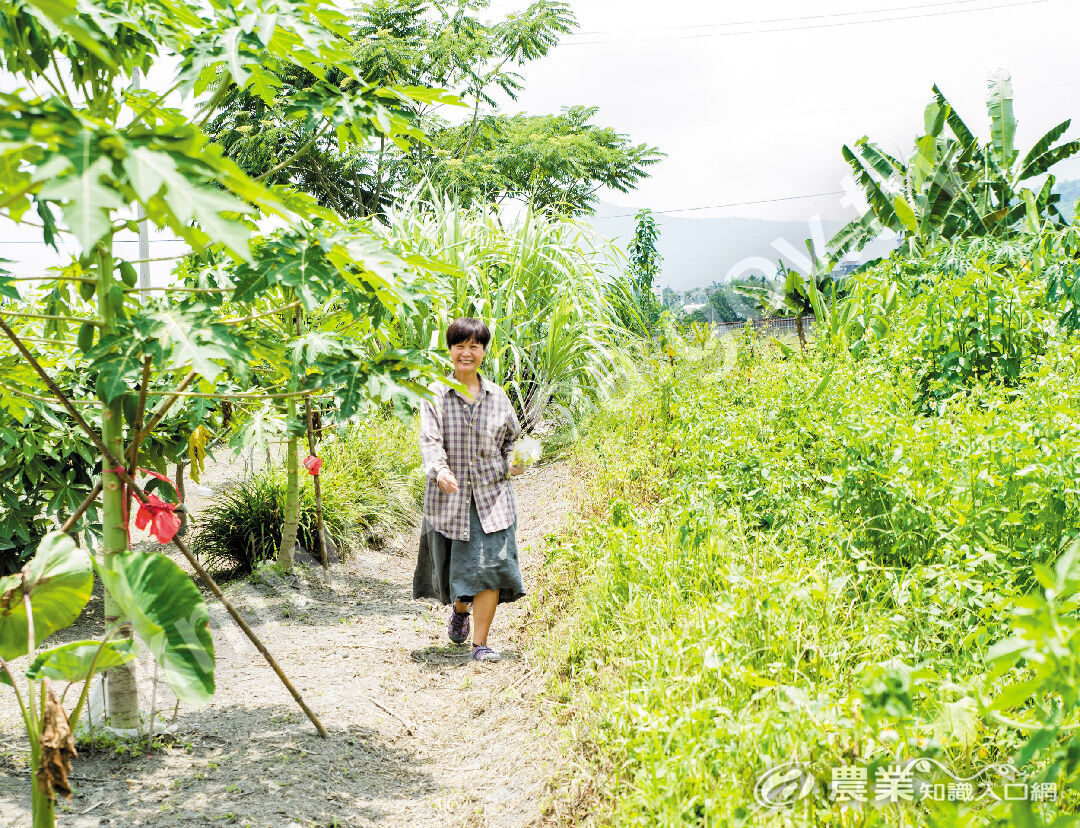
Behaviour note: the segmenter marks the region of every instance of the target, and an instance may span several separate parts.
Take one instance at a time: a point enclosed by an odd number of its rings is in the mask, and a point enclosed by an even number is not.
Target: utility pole
[[[136,209],[137,213],[138,233],[139,283],[139,288],[145,291],[151,287],[150,280],[148,224],[144,207],[141,202],[137,202]],[[132,74],[132,85],[137,90],[141,89],[141,71],[136,67]]]

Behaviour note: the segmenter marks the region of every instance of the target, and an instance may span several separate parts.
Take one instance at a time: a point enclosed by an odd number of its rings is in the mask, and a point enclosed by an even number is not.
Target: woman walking
[[[470,631],[470,602],[472,607],[473,659],[480,662],[499,661],[500,654],[488,646],[488,635],[498,604],[517,600],[524,594],[516,541],[516,508],[509,478],[525,471],[523,466],[511,465],[514,443],[521,429],[505,391],[478,373],[492,335],[478,318],[458,318],[447,327],[446,341],[453,367],[452,377],[467,388],[464,394],[438,381],[430,386],[435,400],[421,402],[421,449],[426,485],[419,554],[413,585],[414,598],[433,598],[454,606],[446,629],[452,642],[465,643]]]

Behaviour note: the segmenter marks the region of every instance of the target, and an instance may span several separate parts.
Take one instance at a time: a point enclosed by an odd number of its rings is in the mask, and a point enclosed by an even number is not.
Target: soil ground
[[[501,663],[482,665],[469,661],[470,648],[449,643],[444,628],[449,609],[410,597],[418,528],[405,526],[383,549],[363,551],[331,569],[331,583],[324,583],[320,570],[298,567],[296,575],[284,578],[269,571],[229,584],[227,591],[332,736],[323,741],[254,647],[212,596],[208,597],[216,650],[216,696],[202,709],[180,708],[171,734],[150,755],[114,745],[81,748],[73,769],[74,799],[58,807],[59,826],[166,826],[191,825],[314,826],[532,825],[542,817],[545,787],[559,753],[553,728],[540,706],[541,676],[521,642],[532,596],[499,608],[489,642],[504,655]],[[531,590],[543,558],[544,536],[564,529],[577,488],[565,462],[532,468],[514,482],[519,513],[518,538],[526,590]],[[11,691],[0,693],[0,825],[29,826],[30,781],[25,740]],[[66,641],[101,634],[102,605],[98,591],[77,626],[61,634]],[[237,466],[208,465],[205,481],[218,491],[241,473]],[[139,667],[141,702],[148,708],[154,672],[145,658]],[[157,709],[172,717],[175,701],[163,684],[157,688]],[[196,515],[206,500],[188,485],[189,504]]]

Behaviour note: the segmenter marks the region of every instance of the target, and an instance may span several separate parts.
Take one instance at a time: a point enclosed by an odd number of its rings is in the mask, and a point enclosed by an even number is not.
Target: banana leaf
[[[1013,102],[1014,98],[1010,75],[1005,70],[999,70],[992,75],[988,83],[988,92],[987,107],[991,122],[991,139],[999,166],[1003,168],[1010,168],[1015,160],[1015,143],[1016,121],[1013,110]]]

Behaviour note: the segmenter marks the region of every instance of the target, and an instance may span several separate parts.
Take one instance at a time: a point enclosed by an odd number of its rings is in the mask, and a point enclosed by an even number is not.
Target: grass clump
[[[416,427],[381,414],[346,428],[340,436],[326,440],[318,452],[325,462],[321,473],[324,527],[327,537],[344,556],[362,544],[379,545],[391,529],[414,515],[424,493]],[[280,542],[285,510],[285,470],[278,468],[266,470],[218,495],[198,520],[193,550],[214,568],[233,577],[248,574],[262,561],[274,559]],[[310,475],[301,477],[298,543],[318,559],[314,487]]]

